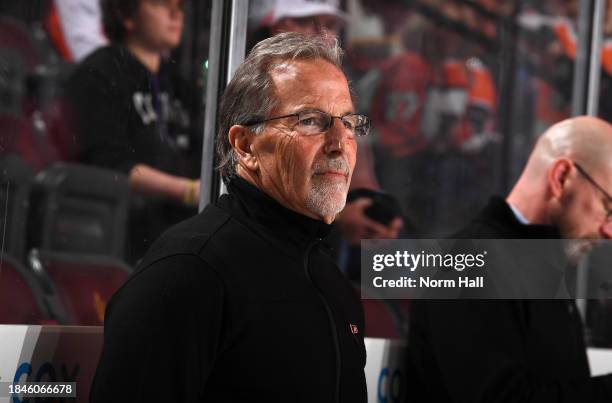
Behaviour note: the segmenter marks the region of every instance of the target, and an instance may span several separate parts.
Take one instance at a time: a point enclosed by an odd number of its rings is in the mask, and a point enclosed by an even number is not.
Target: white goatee
[[[306,200],[306,208],[310,211],[320,216],[335,216],[344,208],[348,189],[348,181],[335,178],[327,178],[322,175],[318,176],[317,173],[331,170],[344,173],[348,178],[348,164],[346,160],[342,158],[317,161],[313,166],[313,173],[311,185]]]

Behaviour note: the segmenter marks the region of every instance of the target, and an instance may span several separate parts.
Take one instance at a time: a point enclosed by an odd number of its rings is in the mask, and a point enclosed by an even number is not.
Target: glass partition
[[[102,325],[107,301],[127,278],[143,254],[164,230],[181,220],[197,213],[211,17],[211,2],[172,0],[142,0],[138,10],[129,9],[130,2],[114,2],[121,10],[107,9],[111,3],[85,0],[28,0],[3,2],[0,6],[0,136],[2,248],[0,255],[0,324]],[[131,26],[111,18],[119,12],[131,16]]]
[[[342,3],[343,16],[333,21],[296,10],[288,11],[273,1],[250,1],[247,48],[276,32],[294,30],[317,34],[327,30],[337,34],[345,50],[344,69],[354,90],[356,109],[372,118],[374,135],[360,142],[357,166],[353,177],[352,190],[364,188],[386,193],[380,209],[389,208],[389,195],[396,201],[403,220],[399,238],[433,238],[450,236],[470,221],[493,195],[506,196],[518,178],[537,139],[548,127],[571,116],[573,105],[585,104],[586,90],[574,95],[575,76],[589,77],[588,63],[577,63],[578,21],[580,9],[593,9],[592,2],[550,0],[544,1],[435,0],[403,1],[348,0]],[[341,214],[337,220],[337,230],[329,240],[334,243],[339,265],[353,281],[359,278],[359,239],[347,223],[349,216]],[[605,99],[609,87],[605,71],[601,83],[600,115],[605,116],[609,109]],[[397,313],[406,312],[403,305],[383,308],[398,323]],[[387,223],[373,212],[364,210],[363,214],[383,224]],[[593,15],[587,14],[588,31],[593,28]],[[605,69],[605,45],[601,64]],[[604,33],[610,24],[605,16]]]
[[[160,52],[159,65],[154,72],[129,49],[119,52],[120,68],[95,65],[82,69],[113,40],[102,34],[101,11],[85,0],[80,11],[67,12],[58,0],[30,0],[0,4],[0,157],[2,165],[2,242],[0,281],[0,323],[102,324],[105,305],[158,235],[175,222],[196,213],[200,185],[209,187],[213,177],[198,182],[201,160],[212,2],[144,0],[174,22],[167,35],[181,33],[179,42]],[[493,194],[506,195],[523,167],[535,140],[549,125],[571,116],[579,3],[574,1],[476,1],[458,0],[386,1],[349,0],[342,2],[345,19],[341,24],[322,20],[313,25],[301,20],[306,30],[330,29],[337,32],[346,51],[344,67],[353,87],[358,111],[372,117],[375,134],[361,144],[352,187],[386,191],[398,204],[404,222],[399,238],[448,236],[468,222]],[[272,33],[268,25],[274,1],[249,2],[248,48]],[[335,239],[340,267],[354,280],[358,269],[358,249],[347,231],[339,226]],[[599,115],[609,120],[610,76],[607,59],[610,7],[606,2]],[[129,127],[144,127],[154,135],[145,141]],[[144,86],[130,92],[122,87],[137,81]]]
[[[550,125],[569,116],[572,97],[573,63],[564,46],[573,33],[570,29],[577,12],[568,2],[551,2],[427,1],[417,2],[387,1],[382,3],[365,1],[348,1],[352,19],[344,39],[348,54],[347,62],[359,99],[358,108],[372,117],[376,134],[370,146],[374,157],[374,169],[381,186],[399,200],[405,220],[405,236],[446,236],[462,226],[484,205],[491,194],[506,194],[522,169],[535,139]]]

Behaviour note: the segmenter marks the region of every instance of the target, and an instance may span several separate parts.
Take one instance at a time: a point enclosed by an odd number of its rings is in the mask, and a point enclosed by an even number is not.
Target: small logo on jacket
[[[359,333],[358,328],[357,326],[353,324],[349,324],[350,329],[351,333],[355,335]]]

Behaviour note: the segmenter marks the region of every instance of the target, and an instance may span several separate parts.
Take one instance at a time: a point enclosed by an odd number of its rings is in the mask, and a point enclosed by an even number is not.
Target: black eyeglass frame
[[[329,117],[328,123],[326,128],[319,133],[325,133],[332,126],[334,117],[338,119],[342,122],[344,122],[344,118],[348,116],[360,116],[365,118],[366,124],[357,126],[355,126],[355,130],[354,135],[357,137],[364,137],[370,134],[371,124],[371,120],[367,115],[355,113],[350,113],[343,116],[335,116],[323,111],[315,109],[307,109],[295,113],[279,116],[269,118],[261,120],[249,121],[240,125],[248,127],[254,126],[268,122],[285,118],[294,117],[298,117],[298,122],[295,124],[299,123],[299,119],[300,115],[307,113],[311,113],[315,112]],[[357,128],[365,127],[365,134],[357,134]]]
[[[608,202],[612,204],[612,196],[598,183],[588,173],[582,166],[574,161],[572,161],[573,165],[582,176],[605,196]],[[604,206],[606,210],[606,220],[608,221],[612,219],[612,210]]]

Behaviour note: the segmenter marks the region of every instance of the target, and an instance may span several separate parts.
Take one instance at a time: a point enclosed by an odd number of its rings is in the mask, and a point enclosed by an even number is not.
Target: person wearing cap
[[[264,30],[263,35],[271,36],[283,32],[298,32],[308,35],[318,35],[323,34],[332,37],[337,37],[341,28],[348,22],[348,16],[339,8],[339,0],[256,0],[251,8],[251,25],[253,31]]]

